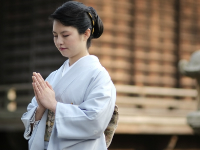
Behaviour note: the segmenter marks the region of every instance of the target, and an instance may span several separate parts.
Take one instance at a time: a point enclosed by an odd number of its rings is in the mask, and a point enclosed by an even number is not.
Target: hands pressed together
[[[38,109],[44,111],[46,110],[44,109],[48,109],[54,112],[55,113],[57,102],[55,98],[55,93],[51,85],[46,81],[44,81],[44,80],[40,74],[35,72],[34,72],[32,77],[33,83],[32,82],[34,93],[35,93],[35,97],[37,101],[38,105]]]

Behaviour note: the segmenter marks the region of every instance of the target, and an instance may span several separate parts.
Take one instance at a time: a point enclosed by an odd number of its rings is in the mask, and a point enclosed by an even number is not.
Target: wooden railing
[[[117,93],[118,93],[117,100],[117,104],[119,108],[119,124],[116,133],[139,134],[193,134],[193,130],[189,126],[187,123],[186,117],[188,113],[197,109],[197,103],[196,98],[197,94],[196,90],[190,89],[163,88],[159,87],[141,87],[126,85],[116,85]]]
[[[139,134],[193,134],[193,130],[188,126],[186,119],[187,114],[192,111],[195,111],[197,108],[196,96],[197,94],[196,90],[190,89],[163,88],[159,87],[141,87],[129,85],[115,85],[117,90],[117,99],[116,103],[119,108],[119,123],[117,128],[116,133]],[[20,119],[22,115],[26,110],[27,105],[31,100],[33,95],[31,83],[24,84],[17,84],[0,86],[0,130],[23,130],[24,128],[22,123]],[[7,95],[10,89],[14,89],[16,93],[16,98],[13,100],[9,100]],[[11,102],[16,104],[16,110],[10,110],[9,112],[8,106]]]
[[[28,104],[31,100],[33,96],[32,88],[32,84],[31,83],[27,83],[25,84],[19,84],[5,85],[1,85],[0,88],[0,130],[4,130],[2,131],[9,130],[24,130],[24,128],[20,118],[25,111],[26,113],[26,108]],[[8,96],[9,94],[10,96],[10,97]]]

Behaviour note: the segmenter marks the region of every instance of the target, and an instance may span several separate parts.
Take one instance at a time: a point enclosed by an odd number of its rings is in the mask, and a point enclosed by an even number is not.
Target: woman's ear
[[[91,31],[89,28],[85,31],[84,36],[85,41],[88,41],[86,40],[90,37]]]

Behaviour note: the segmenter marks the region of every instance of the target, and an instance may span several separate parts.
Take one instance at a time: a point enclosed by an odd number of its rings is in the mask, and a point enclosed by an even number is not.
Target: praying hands
[[[35,93],[35,97],[37,101],[38,105],[38,110],[43,111],[44,113],[45,109],[48,109],[54,112],[55,113],[57,102],[55,98],[55,93],[51,85],[46,81],[44,81],[44,80],[40,74],[35,72],[34,72],[32,77],[33,83],[32,82],[34,93]]]

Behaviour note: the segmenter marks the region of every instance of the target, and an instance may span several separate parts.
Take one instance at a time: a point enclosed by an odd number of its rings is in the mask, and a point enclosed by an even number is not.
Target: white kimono
[[[48,76],[46,80],[51,84],[55,92],[56,96],[57,103],[55,115],[55,120],[53,128],[49,142],[47,150],[107,150],[106,146],[104,132],[112,116],[114,109],[116,98],[116,90],[112,81],[108,73],[105,68],[101,65],[97,57],[92,55],[90,55],[78,60],[75,64],[71,66],[70,70],[62,77],[63,65],[57,70],[53,72]],[[29,140],[29,150],[44,150],[44,138],[47,116],[47,110],[46,110],[40,122],[35,128],[32,133]],[[35,96],[30,103],[27,108],[27,112],[23,114],[22,118],[25,128],[25,135],[27,135],[33,115],[38,105]]]

